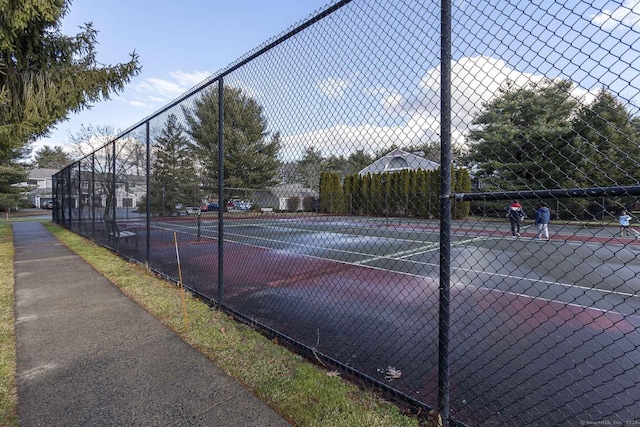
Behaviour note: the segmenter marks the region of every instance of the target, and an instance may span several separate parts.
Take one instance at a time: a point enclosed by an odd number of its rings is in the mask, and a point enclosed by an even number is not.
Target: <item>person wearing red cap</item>
[[[510,220],[511,230],[512,236],[520,236],[520,230],[521,222],[525,217],[525,215],[521,205],[518,200],[514,200],[512,204],[509,206],[508,211],[506,217]]]

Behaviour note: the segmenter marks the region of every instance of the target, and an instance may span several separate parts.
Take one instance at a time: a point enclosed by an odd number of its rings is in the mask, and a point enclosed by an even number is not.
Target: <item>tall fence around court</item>
[[[635,2],[478,1],[448,2],[352,0],[336,2],[291,31],[257,49],[104,146],[55,175],[54,221],[177,282],[174,233],[179,241],[183,284],[198,296],[284,338],[289,343],[423,409],[436,409],[447,422],[472,426],[625,424],[640,421],[640,240],[635,229],[640,211],[640,124],[638,104],[640,86],[639,11]],[[527,218],[514,218],[513,231],[507,208],[517,198]],[[548,226],[537,220],[545,210],[550,209]],[[438,179],[416,171],[439,169]]]

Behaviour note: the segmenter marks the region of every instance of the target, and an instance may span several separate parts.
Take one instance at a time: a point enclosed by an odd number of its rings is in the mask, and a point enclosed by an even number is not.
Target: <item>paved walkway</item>
[[[290,426],[287,422],[245,388],[226,374],[203,355],[188,345],[151,315],[124,295],[112,284],[66,247],[38,222],[13,223],[15,254],[15,277],[18,404],[20,426]]]

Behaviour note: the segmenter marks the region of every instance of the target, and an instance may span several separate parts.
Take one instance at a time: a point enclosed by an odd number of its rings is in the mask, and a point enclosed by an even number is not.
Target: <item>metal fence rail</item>
[[[639,11],[635,2],[443,2],[352,0],[331,3],[325,11],[247,55],[99,149],[54,175],[54,220],[177,282],[174,235],[179,243],[183,283],[197,295],[418,406],[439,411],[445,422],[469,425],[555,425],[622,424],[640,421],[640,226],[640,122],[637,105],[640,88]]]

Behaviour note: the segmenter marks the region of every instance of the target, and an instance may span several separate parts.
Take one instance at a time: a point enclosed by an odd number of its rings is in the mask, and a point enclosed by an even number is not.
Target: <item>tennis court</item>
[[[512,238],[505,223],[457,222],[452,226],[451,416],[470,425],[508,425],[518,418],[553,425],[580,425],[580,420],[612,418],[631,421],[640,418],[640,409],[620,402],[632,402],[640,392],[638,373],[640,337],[637,329],[640,325],[640,240],[616,237],[606,228],[586,229],[568,226],[554,226],[550,242],[536,241],[530,229],[519,238]],[[321,216],[264,216],[228,218],[224,223],[224,304],[248,317],[432,407],[437,405],[439,221]],[[218,296],[218,222],[212,217],[197,222],[192,219],[155,220],[152,225],[152,266],[174,277],[175,255],[173,232],[177,233],[185,285],[216,300]],[[388,373],[400,371],[398,379]]]

